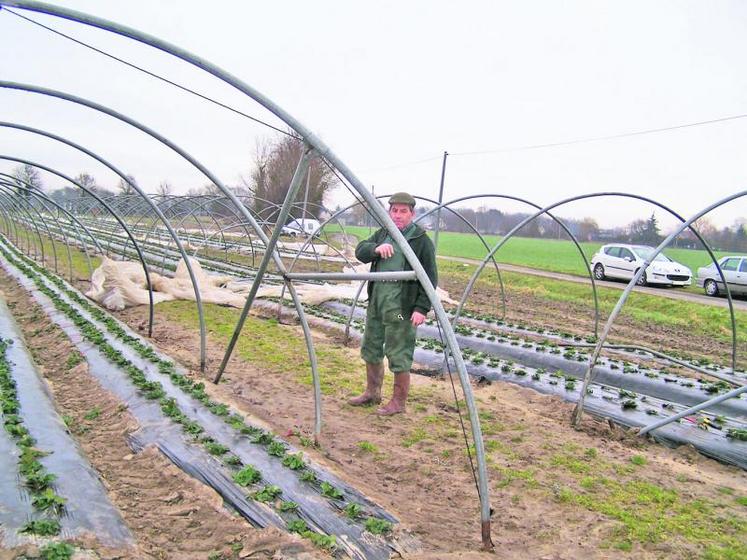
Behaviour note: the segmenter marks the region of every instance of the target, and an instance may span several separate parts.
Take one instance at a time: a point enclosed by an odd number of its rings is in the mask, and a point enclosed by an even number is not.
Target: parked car
[[[735,295],[742,294],[747,294],[747,256],[733,255],[735,256],[723,256],[718,262],[731,293]],[[697,285],[704,288],[705,293],[710,296],[715,296],[726,291],[721,277],[718,272],[714,263],[709,265],[698,269],[697,274]]]
[[[310,236],[319,229],[320,225],[319,220],[306,218],[307,219],[295,219],[283,226],[281,232],[283,235],[298,236],[300,235],[305,236]]]
[[[644,263],[655,251],[654,247],[640,245],[618,244],[609,244],[601,247],[591,260],[591,266],[595,279],[616,278],[630,280]],[[692,273],[689,268],[667,257],[663,253],[659,253],[649,265],[638,281],[638,285],[656,284],[657,285],[682,286],[691,285]]]

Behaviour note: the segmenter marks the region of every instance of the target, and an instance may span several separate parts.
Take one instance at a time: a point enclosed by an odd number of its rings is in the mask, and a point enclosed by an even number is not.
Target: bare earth
[[[59,412],[67,420],[72,433],[105,485],[112,503],[117,507],[137,540],[137,550],[105,551],[108,558],[205,559],[212,551],[230,550],[232,545],[250,558],[311,558],[319,556],[303,540],[274,529],[256,530],[223,506],[222,499],[214,492],[182,472],[156,450],[149,448],[139,454],[133,454],[124,439],[127,434],[137,429],[136,421],[116,398],[97,384],[88,373],[85,361],[67,371],[63,365],[74,348],[64,333],[46,319],[24,290],[0,272],[4,297],[24,333],[27,344],[40,370],[49,383]],[[95,420],[87,421],[83,416],[95,406],[102,412]],[[16,550],[10,557],[15,558]]]
[[[593,467],[609,470],[610,477],[630,478],[672,489],[687,500],[708,500],[721,504],[725,511],[735,511],[733,499],[718,490],[726,487],[738,495],[747,495],[746,473],[705,458],[687,448],[671,450],[634,437],[588,416],[578,432],[569,426],[572,405],[510,384],[474,385],[489,447],[491,504],[494,510],[492,538],[499,556],[480,553],[479,504],[449,381],[415,376],[407,415],[380,419],[371,410],[347,406],[350,391],[338,390],[323,396],[324,424],[320,448],[306,447],[303,451],[397,515],[402,523],[398,530],[410,532],[422,542],[422,552],[407,556],[414,559],[482,558],[541,559],[619,558],[624,553],[610,546],[620,525],[615,519],[562,500],[563,489],[578,484],[578,473],[558,462],[558,456],[588,456]],[[5,294],[51,387],[61,413],[74,418],[74,433],[139,542],[133,558],[206,558],[208,553],[242,543],[241,558],[298,558],[324,556],[298,539],[273,530],[256,530],[224,509],[216,495],[182,473],[153,450],[133,456],[123,437],[135,427],[133,418],[115,400],[87,377],[85,365],[64,372],[64,361],[71,348],[69,342],[44,319],[37,319],[25,293],[0,273]],[[305,371],[267,369],[233,356],[220,385],[208,384],[208,391],[300,446],[313,425],[313,402],[310,386],[298,380]],[[153,343],[199,377],[197,330],[167,321],[158,308]],[[635,543],[628,558],[696,558],[702,550],[681,537],[643,545]],[[147,308],[133,308],[118,315],[140,333],[146,329]],[[223,356],[223,342],[211,337],[208,361],[212,373]],[[351,373],[363,379],[363,369],[356,348],[347,348]],[[279,341],[302,337],[297,326],[280,325]],[[333,336],[316,333],[318,348],[342,346]],[[543,313],[549,322],[568,315],[568,311],[545,306]],[[94,423],[81,420],[95,402],[104,411]],[[630,466],[632,455],[646,456],[646,466],[638,468]],[[637,340],[661,340],[661,333],[638,333]],[[386,389],[390,392],[391,376],[387,376]],[[530,478],[514,474],[534,473]]]

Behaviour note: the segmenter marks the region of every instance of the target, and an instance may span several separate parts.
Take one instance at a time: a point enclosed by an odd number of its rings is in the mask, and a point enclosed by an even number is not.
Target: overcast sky
[[[70,0],[58,4],[121,23],[165,39],[212,62],[251,84],[321,136],[362,180],[381,194],[404,190],[436,199],[444,149],[450,152],[446,174],[445,199],[483,193],[518,195],[543,206],[566,197],[599,191],[623,191],[651,197],[688,216],[716,200],[747,188],[747,118],[650,134],[532,149],[524,147],[610,136],[747,114],[747,3],[742,1],[650,1],[482,2],[398,1],[234,2]],[[249,174],[256,140],[273,136],[273,131],[209,104],[0,10],[0,78],[62,90],[111,107],[157,130],[190,152],[230,186]],[[39,95],[0,89],[0,119],[40,128],[85,145],[135,177],[150,192],[165,179],[179,192],[206,184],[208,179],[144,134],[89,109]],[[82,25],[31,12],[15,11],[281,127],[281,123],[256,103],[196,69],[151,48]],[[111,189],[118,179],[99,164],[56,142],[27,133],[0,127],[0,154],[41,162],[72,176],[86,170]],[[559,215],[596,217],[603,228],[650,215],[652,207],[611,198],[566,206]],[[747,204],[743,198],[712,215],[715,222],[724,226],[747,214]],[[331,206],[349,199],[340,191],[329,202]],[[0,171],[7,172],[16,165],[0,159]],[[665,226],[673,224],[659,209],[657,215]],[[519,205],[499,204],[504,210],[519,211]],[[494,201],[475,201],[472,205],[499,205]],[[61,183],[45,175],[46,185]]]

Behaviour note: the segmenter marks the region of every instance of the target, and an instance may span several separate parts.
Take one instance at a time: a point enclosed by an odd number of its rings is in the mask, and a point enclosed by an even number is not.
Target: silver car
[[[591,260],[591,266],[595,279],[616,278],[630,280],[644,263],[654,253],[655,249],[649,246],[625,244],[609,244],[601,247]],[[685,286],[691,283],[692,274],[689,268],[667,257],[660,252],[648,266],[645,272],[638,281],[638,285],[652,284],[674,286]]]
[[[747,256],[723,256],[718,262],[730,291],[734,295],[747,294]],[[705,293],[710,296],[715,296],[721,293],[725,293],[724,284],[713,262],[709,266],[698,268],[697,275],[697,285],[704,288]]]

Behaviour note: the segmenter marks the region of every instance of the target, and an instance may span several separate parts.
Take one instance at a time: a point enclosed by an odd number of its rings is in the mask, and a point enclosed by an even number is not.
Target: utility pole
[[[448,151],[444,151],[443,155],[441,176],[439,192],[438,203],[439,206],[436,213],[436,220],[434,238],[434,243],[435,251],[437,254],[439,235],[441,215],[441,206],[443,199],[443,195],[445,176],[446,163],[448,155]]]

